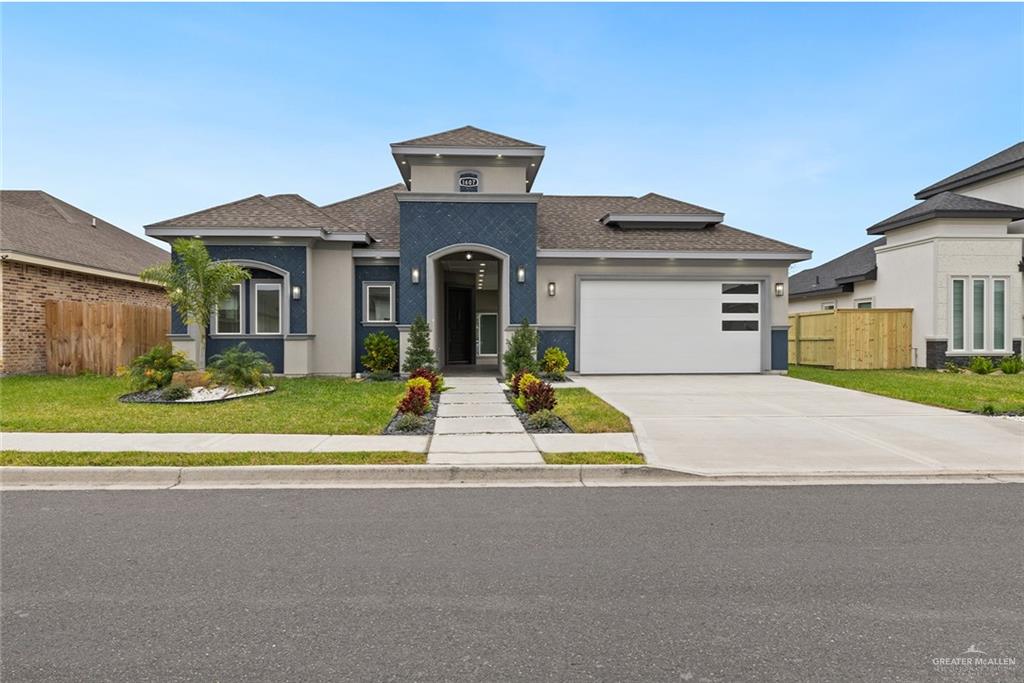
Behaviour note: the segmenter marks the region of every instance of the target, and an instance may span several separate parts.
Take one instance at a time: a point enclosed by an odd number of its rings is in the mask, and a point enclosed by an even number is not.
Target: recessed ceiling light
[[[201,236],[199,235],[194,235],[193,238],[196,239],[201,239]]]
[[[408,163],[404,160],[402,160],[401,163],[402,165],[406,165],[404,164]]]
[[[536,165],[536,163],[531,163],[530,165],[531,167],[535,167]]]
[[[441,156],[441,154],[437,153],[435,154],[435,158],[440,158]]]
[[[473,257],[472,253],[471,252],[467,252],[465,256],[466,258],[466,260],[471,261]]]
[[[273,239],[277,240],[275,239],[280,239],[280,236],[279,235],[275,235],[274,234]]]
[[[502,157],[502,154],[498,154],[497,157],[499,159],[503,158]]]

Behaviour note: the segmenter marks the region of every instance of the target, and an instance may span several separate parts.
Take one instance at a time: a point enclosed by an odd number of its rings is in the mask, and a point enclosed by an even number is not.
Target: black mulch
[[[439,394],[432,394],[430,400],[431,407],[422,417],[424,422],[420,428],[413,430],[400,430],[396,428],[396,423],[402,414],[397,412],[382,433],[389,435],[429,435],[433,433],[435,420],[437,416],[439,401]]]
[[[520,421],[528,433],[545,434],[574,433],[572,429],[560,418],[556,417],[556,421],[555,426],[549,428],[539,429],[531,428],[528,423],[527,419],[530,415],[519,408],[514,401],[510,391],[504,391],[505,395]]]

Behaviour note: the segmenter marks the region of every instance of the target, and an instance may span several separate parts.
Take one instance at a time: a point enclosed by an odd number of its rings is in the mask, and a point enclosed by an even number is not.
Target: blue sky
[[[724,211],[728,223],[813,249],[818,264],[866,241],[865,227],[911,204],[913,191],[1024,138],[1024,5],[329,5],[3,5],[2,10],[2,187],[43,189],[140,235],[144,224],[257,193],[297,192],[322,204],[395,183],[399,178],[386,144],[470,123],[548,146],[535,191],[555,194],[640,194],[652,190]]]

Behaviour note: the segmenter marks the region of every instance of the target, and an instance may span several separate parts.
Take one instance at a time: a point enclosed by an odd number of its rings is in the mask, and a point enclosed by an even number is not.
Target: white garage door
[[[761,299],[759,282],[739,281],[584,280],[580,283],[579,348],[579,372],[592,374],[635,373],[753,373],[761,371]]]

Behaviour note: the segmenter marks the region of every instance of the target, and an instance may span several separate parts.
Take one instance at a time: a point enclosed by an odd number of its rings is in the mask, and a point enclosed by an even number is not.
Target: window
[[[498,344],[498,317],[496,313],[478,313],[478,356],[496,356]]]
[[[722,283],[722,294],[759,294],[759,285],[756,283]]]
[[[758,313],[758,308],[759,304],[757,302],[743,303],[732,303],[726,302],[722,304],[722,313],[727,314]]]
[[[1008,278],[976,277],[958,277],[951,280],[950,322],[951,326],[951,351],[967,353],[978,352],[1006,351],[1008,347],[1007,338],[1008,309],[1006,297],[1008,284]]]
[[[367,283],[364,287],[364,322],[371,323],[394,323],[393,306],[393,284],[389,283],[371,284]]]
[[[726,320],[722,322],[722,331],[758,331],[758,321],[754,320]]]
[[[255,334],[281,334],[281,313],[282,305],[281,300],[282,286],[278,283],[268,283],[254,282],[255,295],[254,299]]]
[[[457,192],[478,192],[480,187],[480,177],[478,172],[474,171],[460,171],[457,176]]]
[[[242,326],[241,304],[242,296],[242,283],[233,285],[231,292],[218,304],[214,319],[213,334],[242,334]]]
[[[856,302],[856,308],[861,309],[869,309],[873,308],[873,302],[869,298],[865,300],[860,300]]]
[[[821,310],[826,311],[832,311],[836,309],[836,304],[833,300],[832,302],[826,302],[821,304]]]

